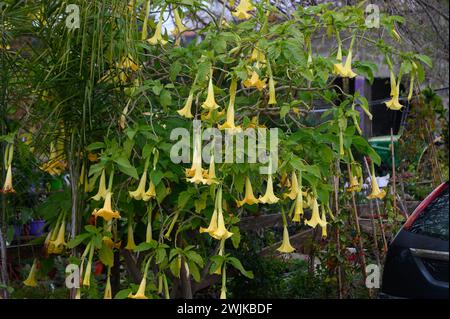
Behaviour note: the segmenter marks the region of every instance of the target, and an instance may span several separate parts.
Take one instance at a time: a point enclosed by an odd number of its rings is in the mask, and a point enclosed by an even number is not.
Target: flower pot
[[[45,221],[43,220],[35,220],[30,222],[30,235],[35,236],[42,236],[43,234],[44,229],[45,225]]]

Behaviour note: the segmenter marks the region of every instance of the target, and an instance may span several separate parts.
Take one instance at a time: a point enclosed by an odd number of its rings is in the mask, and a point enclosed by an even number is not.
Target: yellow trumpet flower
[[[134,239],[134,232],[131,218],[128,223],[128,229],[127,240],[127,244],[125,247],[125,249],[133,251],[136,247],[136,245]]]
[[[122,57],[121,62],[116,64],[119,69],[130,69],[133,71],[138,71],[139,69],[138,63],[137,65],[134,61],[134,60],[131,55],[126,56],[128,57]]]
[[[237,207],[240,207],[244,205],[244,204],[253,205],[258,203],[259,202],[257,198],[254,196],[252,187],[251,182],[248,176],[246,177],[245,190],[245,195],[243,200],[241,201],[236,201],[237,205]]]
[[[99,201],[106,198],[107,189],[106,188],[106,173],[104,169],[103,169],[101,174],[99,183],[99,187],[98,191],[96,195],[92,197],[93,200],[98,201]]]
[[[0,193],[14,193],[15,191],[12,184],[12,165],[9,165],[7,171],[5,181],[2,189],[0,189]]]
[[[344,76],[342,77],[354,78],[357,74],[353,72],[352,67],[351,69],[352,63],[352,50],[350,49],[347,56],[343,71],[344,72]]]
[[[215,168],[214,155],[212,155],[210,161],[210,163],[208,173],[206,179],[206,184],[209,185],[216,184],[218,183],[215,172]]]
[[[391,92],[390,94],[392,99],[386,102],[385,103],[386,107],[387,107],[392,110],[399,110],[404,106],[400,104],[399,99],[400,84],[400,80],[399,78],[397,84],[396,81],[395,76],[392,70],[390,72]]]
[[[352,176],[350,173],[350,184],[347,188],[347,192],[359,192],[361,189],[361,185],[359,184],[358,177],[356,176]]]
[[[193,94],[192,90],[189,94],[189,95],[184,107],[176,112],[179,114],[179,115],[189,119],[194,117],[193,116],[191,112],[191,111],[193,100]]]
[[[120,214],[118,211],[114,211],[112,210],[111,199],[112,194],[109,190],[108,192],[107,190],[103,208],[99,209],[95,209],[92,214],[93,215],[97,218],[98,216],[102,217],[105,221],[109,221],[113,219],[117,219],[121,218]]]
[[[152,45],[155,45],[159,43],[162,45],[164,45],[168,42],[162,38],[162,26],[163,20],[161,17],[159,21],[157,24],[154,35],[149,39],[146,41]],[[162,18],[162,15],[161,16]]]
[[[319,207],[318,202],[316,197],[314,195],[312,202],[312,215],[310,220],[306,220],[305,223],[307,225],[313,228],[314,228],[318,225],[320,225],[322,227],[326,226],[325,225],[325,223],[321,218],[319,212]]]
[[[284,194],[284,198],[289,198],[292,200],[296,199],[297,195],[299,192],[299,188],[297,176],[295,172],[293,172],[292,175],[292,180],[290,188],[290,192],[288,194]]]
[[[88,262],[86,268],[85,274],[83,280],[83,286],[90,286],[90,281],[92,266],[93,257],[94,253],[95,247],[92,243],[89,248],[89,253]]]
[[[37,261],[38,260],[34,259],[30,272],[27,278],[23,283],[26,286],[32,287],[36,287],[38,285],[37,282],[36,278],[37,266]]]
[[[172,32],[173,35],[176,36],[186,31],[187,29],[183,24],[180,16],[177,9],[175,9],[174,12],[175,28]]]
[[[223,267],[222,279],[222,283],[221,290],[220,299],[224,300],[225,298],[226,300],[226,291],[227,293],[226,284],[226,263],[224,263],[222,267]]]
[[[58,233],[56,240],[52,242],[53,246],[53,253],[56,254],[60,254],[63,250],[65,246],[67,246],[66,242],[65,241],[65,232],[66,224],[64,218],[64,216],[60,227]]]
[[[344,67],[342,63],[342,47],[339,39],[338,41],[338,50],[336,58],[338,61],[338,63],[335,63],[333,66],[333,73],[337,75],[341,75],[344,74]]]
[[[106,283],[105,288],[104,295],[104,299],[112,299],[112,291],[110,279],[110,267],[108,267],[108,274]]]
[[[303,197],[303,193],[301,190],[301,184],[302,186],[301,177],[301,171],[300,173],[300,186],[298,186],[298,190],[296,198],[294,214],[292,221],[295,222],[300,222],[300,216],[304,214],[303,207],[304,209]]]
[[[187,170],[187,174],[191,174],[193,171],[193,176],[192,178],[188,178],[188,181],[192,183],[199,184],[199,183],[206,184],[207,180],[204,178],[203,173],[202,165],[201,148],[201,137],[199,133],[196,137],[193,154],[193,163],[192,167],[188,172]]]
[[[261,91],[266,86],[265,79],[261,81],[258,74],[254,69],[249,78],[246,79],[243,83],[243,84],[246,88],[250,88],[254,87],[259,90]]]
[[[320,225],[322,230],[322,238],[326,238],[327,236],[327,223],[326,216],[325,205],[323,205],[321,206],[322,214],[321,219],[323,223],[323,225]]]
[[[227,239],[233,235],[234,234],[230,232],[226,229],[224,219],[222,207],[222,188],[219,188],[217,196],[217,209],[218,213],[217,220],[217,228],[213,232],[209,233],[212,237],[218,240]]]
[[[218,126],[219,130],[229,129],[228,130],[228,132],[233,133],[234,133],[238,132],[242,130],[240,126],[235,126],[235,112],[234,108],[236,92],[237,88],[237,79],[233,78],[231,82],[230,89],[230,97],[229,104],[227,110],[226,122],[223,124]]]
[[[211,69],[211,74],[209,79],[208,88],[207,97],[205,101],[202,105],[202,109],[203,108],[210,111],[219,108],[219,106],[216,102],[215,100],[213,83],[212,78],[213,78],[212,74],[213,74]]]
[[[224,252],[224,247],[226,239],[222,239],[219,246],[219,250],[218,254],[219,256],[223,256]],[[221,267],[218,267],[214,273],[215,274],[220,275],[222,274]]]
[[[245,20],[251,18],[252,16],[249,12],[255,9],[255,8],[250,0],[241,0],[239,4],[236,8],[236,11],[232,12],[232,15],[236,17],[237,19],[241,20]]]
[[[380,190],[379,186],[378,185],[377,180],[375,176],[374,170],[372,170],[371,179],[372,192],[366,197],[369,199],[382,199],[384,198],[386,194],[385,190]]]
[[[273,204],[278,202],[279,198],[274,194],[273,189],[273,183],[272,176],[270,173],[272,165],[271,160],[269,160],[269,167],[268,169],[269,173],[267,183],[266,191],[264,196],[260,196],[258,199],[259,202],[265,204]]]
[[[342,63],[342,51],[340,39],[338,36],[338,50],[336,58],[339,61],[333,65],[333,73],[340,76],[344,78],[354,78],[357,74],[353,72],[352,68],[352,49],[354,38],[352,39],[346,61],[344,65]]]
[[[218,215],[217,208],[215,208],[213,212],[209,226],[206,228],[200,227],[199,231],[200,233],[204,233],[206,232],[210,234],[210,235],[216,231],[217,229]],[[216,201],[217,203],[217,200]]]
[[[119,249],[121,245],[121,241],[114,243],[114,241],[109,237],[105,236],[102,238],[102,242],[106,244],[105,245],[111,249],[115,248]]]
[[[289,238],[289,233],[286,225],[284,225],[282,245],[276,250],[282,253],[291,253],[296,250],[295,249],[295,248],[291,246]]]
[[[129,191],[129,196],[134,199],[137,200],[142,200],[147,201],[150,199],[146,196],[145,185],[146,187],[147,171],[146,167],[145,167],[139,183],[138,188],[134,191]]]
[[[263,52],[256,47],[252,50],[252,52],[250,57],[250,61],[254,61],[258,62],[262,64],[266,63],[265,54],[264,56]]]
[[[128,296],[128,298],[137,299],[147,299],[149,298],[145,296],[146,284],[147,278],[147,274],[151,258],[147,261],[147,262],[145,267],[143,276],[137,292],[133,295],[131,292]]]
[[[147,200],[154,198],[156,198],[157,194],[156,193],[156,188],[152,180],[150,180],[150,183],[149,188],[145,193],[145,195]]]
[[[275,82],[272,75],[270,75],[269,80],[269,98],[268,105],[277,104],[276,97],[275,86]]]

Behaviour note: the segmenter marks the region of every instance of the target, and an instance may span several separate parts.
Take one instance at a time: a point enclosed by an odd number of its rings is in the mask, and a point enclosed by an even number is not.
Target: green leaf
[[[192,250],[188,250],[190,251],[185,251],[185,255],[187,259],[192,261],[201,267],[205,266],[204,265],[204,262],[202,257],[196,252]]]
[[[431,58],[426,55],[418,54],[416,54],[415,57],[424,63],[430,68],[434,67],[433,66],[433,64]]]
[[[154,240],[150,241],[152,242],[143,242],[138,245],[137,246],[134,250],[136,252],[140,252],[149,250],[154,249],[157,247],[157,242]]]
[[[156,251],[156,264],[158,264],[162,263],[167,256],[166,250],[163,248],[159,247]]]
[[[127,159],[123,157],[118,157],[120,158],[114,159],[114,162],[116,162],[120,171],[121,171],[125,174],[134,178],[135,179],[139,179],[136,168],[131,165],[128,159]]]
[[[196,282],[200,282],[201,278],[199,270],[197,266],[194,262],[188,261],[188,265],[190,273]]]
[[[112,249],[109,247],[103,242],[101,249],[99,251],[99,257],[101,262],[107,266],[112,267],[114,264],[114,255]]]
[[[230,229],[230,231],[234,234],[231,236],[231,240],[234,248],[237,249],[238,249],[241,240],[241,236],[239,228],[236,226],[232,226]]]
[[[91,233],[83,233],[76,236],[76,237],[68,242],[67,247],[71,249],[77,246],[83,242],[83,241],[91,236]]]
[[[283,118],[289,113],[290,109],[290,104],[286,103],[285,103],[281,106],[280,113],[280,117]]]
[[[191,199],[192,195],[189,191],[183,191],[182,193],[181,191],[178,197],[178,208],[180,209],[184,208],[190,199]]]
[[[176,278],[180,278],[180,266],[178,257],[173,259],[169,266],[172,273]]]
[[[166,108],[172,104],[172,98],[171,94],[169,90],[163,89],[160,95],[160,102],[162,107],[165,108]]]
[[[246,271],[243,267],[241,263],[237,258],[233,257],[228,257],[227,259],[227,263],[229,263],[235,268],[240,271],[243,275],[251,279],[253,279],[254,276],[252,271]]]
[[[126,288],[128,289],[124,289],[117,292],[114,298],[115,299],[124,299],[128,298],[128,295],[133,292],[132,291],[130,288]]]
[[[87,151],[92,151],[98,149],[105,148],[105,144],[102,142],[96,142],[94,143],[93,143],[87,146]]]
[[[88,232],[93,234],[97,234],[98,233],[98,229],[95,226],[91,225],[87,225],[83,228]]]

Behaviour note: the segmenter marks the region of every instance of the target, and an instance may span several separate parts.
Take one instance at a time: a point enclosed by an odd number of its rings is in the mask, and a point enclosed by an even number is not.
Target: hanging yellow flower
[[[218,126],[219,130],[222,130],[227,129],[228,131],[229,132],[233,134],[241,131],[242,130],[240,126],[235,126],[235,109],[234,111],[235,98],[237,87],[237,78],[233,78],[231,82],[230,89],[230,97],[229,104],[227,110],[226,122],[223,124]]]
[[[260,79],[258,74],[254,69],[251,74],[243,83],[243,85],[247,88],[253,88],[253,87],[261,91],[262,90],[263,90],[266,85],[265,81],[267,81],[265,79],[263,80]]]
[[[93,244],[90,244],[89,249],[89,253],[88,262],[83,280],[83,286],[85,286],[89,287],[90,285],[90,280],[92,268],[92,264],[95,247]]]
[[[295,206],[294,215],[292,221],[295,222],[300,222],[300,216],[304,214],[303,207],[304,206],[303,201],[302,182],[302,176],[300,171],[299,174],[299,186],[297,186],[298,189],[296,198],[295,199]],[[295,176],[295,171],[294,174]]]
[[[175,9],[174,12],[175,27],[172,33],[174,36],[178,36],[179,35],[187,30],[187,28],[183,25],[182,20],[178,12],[178,9]]]
[[[324,227],[326,225],[324,221],[321,219],[319,211],[319,207],[318,202],[316,197],[314,196],[313,200],[312,201],[312,215],[310,220],[306,220],[305,223],[307,225],[313,228],[314,228],[318,225],[320,225],[322,227]]]
[[[27,278],[23,283],[26,286],[32,287],[36,287],[38,285],[37,282],[36,278],[37,268],[37,259],[34,259],[30,272]]]
[[[283,234],[283,240],[281,246],[276,250],[282,253],[291,253],[296,250],[295,249],[295,248],[291,246],[289,238],[289,233],[286,225],[284,225]]]
[[[392,70],[390,72],[391,92],[390,94],[392,99],[384,103],[389,109],[394,110],[399,110],[404,106],[400,104],[399,99],[400,84],[401,80],[399,76],[398,82],[396,81],[395,76]]]
[[[96,195],[92,197],[93,200],[98,201],[99,201],[106,198],[107,189],[106,188],[106,173],[104,169],[103,169],[101,174],[99,183],[99,187],[98,191]]]
[[[176,112],[179,114],[179,115],[189,119],[194,117],[193,116],[191,112],[191,111],[193,100],[193,92],[191,89],[191,92],[190,92],[187,100],[186,101],[185,106],[181,109]]]
[[[222,189],[220,186],[217,191],[215,205],[215,209],[209,227],[206,229],[201,228],[199,232],[207,232],[214,238],[218,240],[226,239],[234,235],[226,229],[224,219],[222,205]]]
[[[147,299],[149,298],[145,295],[147,276],[147,274],[151,258],[149,258],[147,262],[145,267],[143,276],[137,292],[133,295],[131,292],[128,296],[128,298],[135,299]]]
[[[232,15],[236,17],[237,19],[241,20],[245,20],[251,18],[252,16],[249,12],[255,9],[255,8],[252,3],[251,0],[241,0],[239,4],[236,8],[236,11],[232,12]]]
[[[356,176],[352,176],[352,174],[350,174],[350,184],[347,188],[347,192],[359,192],[361,189],[361,185],[359,184],[358,177]]]
[[[195,137],[194,146],[193,157],[193,161],[192,168],[186,172],[188,176],[189,175],[193,173],[193,177],[188,179],[189,182],[197,184],[206,184],[207,180],[204,177],[202,166],[201,145],[201,134],[199,134]]]
[[[212,155],[210,161],[208,173],[206,179],[206,184],[209,185],[216,184],[218,183],[217,178],[215,172],[215,164],[214,155]]]
[[[322,212],[321,221],[322,219],[322,224],[320,224],[320,226],[322,230],[322,238],[326,238],[327,236],[327,224],[326,216],[325,205],[322,205],[321,208]]]
[[[0,193],[15,193],[12,182],[12,165],[9,165],[7,171],[5,181],[3,187],[0,191]]]
[[[147,175],[148,164],[148,160],[147,160],[144,167],[144,171],[141,177],[138,187],[135,191],[129,191],[129,196],[132,198],[136,200],[140,200],[147,201],[151,198],[150,197],[146,195],[146,191],[145,191]]]
[[[128,223],[127,240],[127,244],[125,247],[125,249],[133,251],[136,247],[135,240],[134,242],[134,237],[133,222],[131,218]]]
[[[298,180],[295,172],[293,172],[291,181],[292,180],[290,188],[290,192],[288,194],[284,194],[284,198],[289,198],[292,200],[294,200],[299,192],[299,189]]]
[[[253,48],[250,58],[251,63],[252,62],[258,62],[262,64],[266,63],[266,59],[264,53],[256,47]]]
[[[340,76],[344,78],[354,78],[357,74],[353,72],[352,67],[352,49],[355,38],[353,35],[353,38],[352,38],[348,54],[344,65],[342,65],[342,53],[341,42],[339,36],[337,36],[338,44],[338,48],[337,57],[338,63],[334,64],[333,67],[333,73]]]
[[[269,78],[269,99],[268,104],[270,105],[277,104],[276,97],[275,86],[275,82],[273,78],[272,73]]]
[[[112,193],[109,191],[107,191],[105,198],[104,204],[103,208],[99,209],[95,209],[92,214],[93,215],[97,218],[98,217],[102,217],[105,221],[109,221],[113,219],[117,219],[121,218],[120,213],[117,211],[113,211],[112,208],[111,203],[111,199]]]
[[[373,163],[372,163],[371,182],[372,189],[371,194],[370,194],[366,197],[369,199],[382,199],[384,198],[386,194],[385,190],[380,190],[379,186],[378,185],[374,170]]]
[[[237,205],[237,207],[240,207],[244,205],[244,204],[253,205],[258,203],[259,202],[257,198],[254,196],[252,187],[251,182],[248,176],[246,177],[245,188],[245,195],[243,200],[241,201],[236,201]]]
[[[270,173],[272,168],[272,163],[270,158],[269,161],[269,165],[268,169],[269,173],[268,176],[266,192],[264,196],[258,198],[258,202],[265,204],[273,204],[278,202],[279,198],[274,194],[273,189],[273,185],[272,174]]]
[[[112,289],[110,279],[111,268],[109,266],[108,268],[107,280],[106,282],[104,294],[104,299],[112,299]]]
[[[207,97],[205,101],[202,105],[202,109],[203,108],[210,111],[217,109],[220,106],[216,103],[214,93],[214,88],[212,78],[213,80],[213,72],[211,69],[210,76],[208,86],[208,88]]]
[[[155,45],[159,43],[162,45],[164,45],[168,42],[162,38],[162,22],[163,24],[162,14],[159,21],[157,24],[155,32],[153,36],[149,39],[146,41],[152,45]]]
[[[58,234],[55,240],[51,242],[53,248],[52,251],[55,254],[60,254],[67,245],[65,241],[65,231],[66,225],[64,216],[59,229]]]
[[[145,193],[146,199],[149,200],[149,199],[156,198],[157,194],[156,193],[156,189],[155,185],[151,179],[150,182],[149,188]]]

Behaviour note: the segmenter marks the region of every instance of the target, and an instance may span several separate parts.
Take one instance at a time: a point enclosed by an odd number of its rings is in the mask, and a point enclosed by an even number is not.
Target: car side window
[[[412,225],[410,229],[411,232],[427,236],[438,238],[444,240],[449,240],[449,186],[444,191],[429,204]]]

